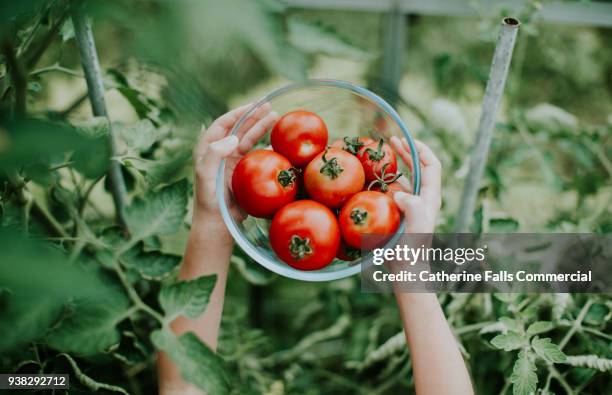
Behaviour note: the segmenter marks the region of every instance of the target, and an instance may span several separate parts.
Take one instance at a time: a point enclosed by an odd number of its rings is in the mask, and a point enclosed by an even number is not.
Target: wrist
[[[208,212],[194,207],[191,226],[191,236],[200,239],[205,239],[209,243],[233,244],[233,240],[220,213],[216,212]]]

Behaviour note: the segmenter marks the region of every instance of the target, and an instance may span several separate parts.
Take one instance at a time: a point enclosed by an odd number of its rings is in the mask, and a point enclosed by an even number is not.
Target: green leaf
[[[513,395],[530,395],[535,393],[537,386],[538,380],[535,363],[531,360],[530,355],[527,351],[520,351],[514,365],[510,380],[513,384]]]
[[[597,326],[601,325],[605,323],[606,319],[609,319],[609,315],[610,311],[606,305],[599,303],[594,303],[589,309],[583,321],[591,325]]]
[[[29,300],[16,295],[5,292],[7,295],[0,298],[0,314],[2,318],[0,321],[0,352],[5,352],[20,347],[33,340],[40,338],[59,318],[63,309],[62,303],[57,301],[59,300],[42,298],[39,300]]]
[[[508,233],[517,231],[519,227],[518,221],[512,218],[494,218],[489,221],[489,233]]]
[[[506,330],[506,331],[510,331],[517,332],[521,331],[521,327],[518,321],[509,317],[504,316],[499,318],[499,322],[503,325]]]
[[[208,394],[225,394],[229,392],[229,385],[223,367],[221,359],[214,353],[191,332],[185,334],[178,338],[166,330],[159,330],[151,333],[151,339],[154,345],[159,349],[167,353],[170,358],[178,367],[184,380],[195,385]]]
[[[552,330],[554,327],[552,323],[548,321],[538,321],[533,323],[528,327],[527,332],[528,335],[534,335],[546,332]]]
[[[180,315],[184,315],[190,318],[196,318],[205,310],[216,281],[216,275],[203,276],[193,280],[181,281],[162,287],[159,296],[160,304],[165,312],[167,321],[172,320]]]
[[[288,41],[303,52],[313,54],[317,54],[321,53],[335,56],[351,58],[357,60],[364,60],[372,58],[372,55],[365,51],[352,45],[342,38],[336,33],[319,25],[311,23],[293,17],[288,19]]]
[[[187,181],[183,180],[166,187],[155,193],[151,193],[144,199],[136,199],[131,205],[126,208],[125,215],[126,221],[132,234],[132,238],[136,240],[142,240],[154,235],[167,235],[177,232],[184,220],[187,210]]]
[[[25,238],[20,231],[12,227],[0,227],[0,281],[0,286],[31,300],[53,299],[62,300],[68,298],[87,297],[102,298],[108,291],[100,277],[88,270],[80,264],[70,263],[68,258],[52,244]]]
[[[177,153],[168,158],[159,160],[125,160],[126,164],[137,169],[138,170],[145,173],[145,179],[149,187],[154,187],[163,183],[171,182],[179,177],[183,177],[183,170],[190,165],[191,154],[188,152],[183,152],[181,153]]]
[[[38,162],[34,162],[24,166],[23,171],[24,175],[28,178],[42,186],[46,187],[50,187],[54,179],[49,164],[44,161],[40,161]]]
[[[495,293],[494,296],[497,299],[508,304],[513,302],[517,299],[519,295],[515,293]]]
[[[121,126],[117,125],[117,134],[125,144],[130,152],[141,152],[146,151],[161,137],[163,130],[156,128],[149,119],[144,119],[132,125],[126,126]]]
[[[561,350],[557,344],[554,344],[550,338],[540,338],[537,336],[532,339],[531,344],[533,348],[537,355],[546,361],[554,363],[562,363],[566,361],[567,357]]]
[[[178,267],[181,261],[181,257],[174,255],[170,255],[157,252],[138,252],[136,249],[135,253],[129,252],[123,255],[121,260],[125,267],[135,270],[144,278],[148,280],[160,280],[171,274],[174,269]]]
[[[129,307],[128,298],[118,290],[102,299],[83,299],[73,302],[72,313],[47,335],[46,339],[49,345],[59,351],[85,356],[98,354],[107,352],[120,343],[120,334],[116,326],[121,321]]]
[[[129,102],[140,119],[145,119],[151,116],[155,107],[160,106],[149,98],[144,95],[141,91],[131,86],[125,75],[118,70],[113,68],[106,70],[109,77],[108,81],[111,85],[107,88],[114,88]]]
[[[60,33],[63,42],[66,42],[74,38],[75,36],[74,26],[71,18],[67,18],[62,25],[60,29]]]
[[[29,14],[34,12],[40,5],[44,4],[44,0],[23,0],[21,1],[4,1],[0,2],[0,25],[3,27],[0,30],[4,30],[4,27],[9,25],[9,22],[14,18],[20,15]]]
[[[0,118],[0,169],[8,170],[19,169],[23,166],[33,162],[39,162],[44,158],[62,154],[72,151],[90,153],[100,149],[95,140],[89,139],[81,134],[74,128],[68,126],[56,124],[41,120],[31,119],[6,120]]]
[[[267,285],[275,278],[274,274],[267,271],[261,269],[259,264],[253,262],[249,263],[243,258],[239,256],[233,255],[229,261],[237,268],[240,273],[249,283],[260,286]]]
[[[110,131],[110,123],[107,117],[101,116],[96,116],[82,122],[76,123],[75,126],[79,132],[83,135],[91,138],[104,137],[108,136]]]
[[[508,333],[498,335],[491,340],[491,344],[498,349],[504,349],[505,351],[509,351],[521,348],[523,346],[527,343],[527,339],[523,336],[513,331],[506,332]]]
[[[77,129],[81,134],[85,136],[93,149],[84,149],[78,150],[73,154],[74,168],[86,177],[90,179],[97,179],[104,175],[108,170],[110,163],[111,151],[109,138],[110,128],[110,124],[107,117],[95,117],[87,121],[77,125]]]

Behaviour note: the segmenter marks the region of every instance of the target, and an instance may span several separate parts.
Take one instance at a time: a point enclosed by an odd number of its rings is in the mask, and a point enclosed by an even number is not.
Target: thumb
[[[405,192],[397,191],[393,196],[395,201],[397,205],[404,214],[409,218],[413,217],[412,213],[413,214],[417,212],[422,204],[422,198]]]
[[[222,159],[230,155],[238,147],[238,137],[231,135],[233,136],[228,136],[222,139],[209,144],[205,153],[197,165],[201,170],[202,178],[206,181],[214,181],[218,167]]]

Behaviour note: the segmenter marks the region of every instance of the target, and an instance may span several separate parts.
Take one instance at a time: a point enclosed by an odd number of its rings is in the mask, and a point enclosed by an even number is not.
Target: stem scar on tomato
[[[296,172],[294,168],[292,168],[285,170],[281,170],[278,175],[277,178],[279,182],[283,187],[287,187],[291,185],[295,182],[296,176]]]
[[[329,160],[326,157],[327,149],[322,156],[322,160],[324,163],[319,172],[327,176],[331,179],[337,178],[344,170],[338,163],[335,157]]]
[[[375,173],[376,179],[371,182],[368,186],[368,190],[372,190],[376,185],[380,185],[380,192],[387,192],[389,189],[389,185],[398,180],[402,175],[402,173],[392,173],[386,174],[386,170],[390,163],[388,162],[383,165],[381,171],[381,175],[379,176]]]
[[[385,152],[382,149],[384,142],[385,141],[381,138],[378,145],[376,151],[371,148],[367,148],[366,151],[370,160],[377,162],[381,161],[385,156]]]
[[[367,211],[357,208],[351,211],[350,216],[350,218],[353,220],[354,224],[359,225],[364,224],[366,220],[368,215]]]
[[[298,260],[303,258],[307,255],[314,253],[310,245],[310,239],[307,237],[303,239],[296,235],[293,235],[291,238],[289,248],[292,257]]]
[[[362,147],[366,144],[359,140],[359,137],[355,136],[357,137],[350,138],[347,136],[343,138],[344,144],[345,142],[344,150],[354,155],[357,155]]]

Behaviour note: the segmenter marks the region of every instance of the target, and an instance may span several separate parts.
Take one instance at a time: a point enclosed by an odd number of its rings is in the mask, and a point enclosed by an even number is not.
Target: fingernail
[[[221,149],[229,149],[229,148],[237,145],[238,143],[238,137],[234,135],[229,135],[231,136],[227,136],[220,140],[214,142],[210,144],[211,148],[212,148],[216,150]]]

